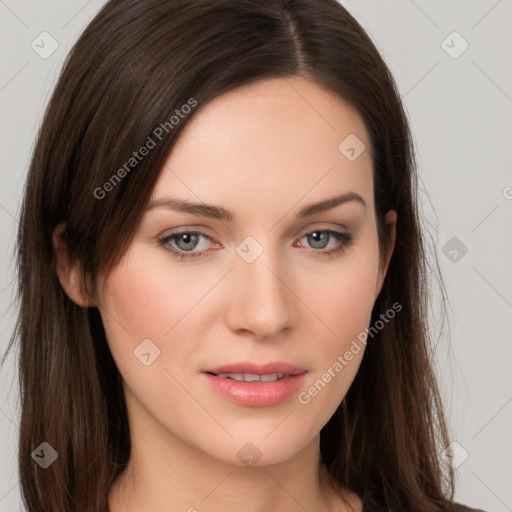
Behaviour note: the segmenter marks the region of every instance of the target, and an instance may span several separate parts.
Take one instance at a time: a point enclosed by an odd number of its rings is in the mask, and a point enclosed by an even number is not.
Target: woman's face
[[[382,284],[385,268],[379,267],[379,252],[373,196],[372,161],[369,137],[359,116],[333,94],[313,84],[297,78],[264,80],[222,95],[199,111],[187,126],[163,168],[136,236],[120,264],[104,280],[98,303],[111,350],[124,381],[132,430],[156,445],[159,440],[187,447],[231,464],[269,464],[286,460],[317,441],[318,433],[336,410],[354,379],[364,353],[361,335],[369,325],[372,308]],[[197,205],[186,210],[174,208],[186,202]],[[387,218],[392,234],[394,220],[392,211]],[[341,196],[345,198],[328,205],[324,202]]]

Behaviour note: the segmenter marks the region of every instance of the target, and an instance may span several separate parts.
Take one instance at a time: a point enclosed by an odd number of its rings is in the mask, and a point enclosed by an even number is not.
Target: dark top
[[[480,509],[471,508],[465,505],[458,503],[452,503],[453,509],[456,512],[487,512]],[[382,507],[367,503],[364,503],[363,508],[363,512],[390,512],[381,508]]]
[[[457,508],[458,512],[485,512],[484,510],[478,509],[470,508],[464,505],[457,503],[456,505],[454,502],[454,504]]]

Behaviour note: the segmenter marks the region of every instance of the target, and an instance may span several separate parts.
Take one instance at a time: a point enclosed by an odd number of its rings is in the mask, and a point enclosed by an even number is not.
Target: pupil
[[[312,247],[317,248],[325,248],[326,245],[325,242],[326,239],[327,241],[328,235],[327,233],[319,232],[314,232],[310,235],[313,239]],[[322,240],[322,236],[325,239],[325,240]],[[319,244],[320,245],[315,245],[315,244]]]
[[[184,242],[186,246],[187,247],[179,247],[184,250],[189,249],[193,249],[197,241],[197,235],[193,234],[183,234],[178,240],[177,242]]]

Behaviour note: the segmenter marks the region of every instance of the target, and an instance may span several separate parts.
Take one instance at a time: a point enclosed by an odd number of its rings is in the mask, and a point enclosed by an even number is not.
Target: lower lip
[[[233,402],[246,406],[261,407],[272,406],[284,401],[296,392],[297,392],[303,382],[307,372],[298,375],[290,376],[274,382],[242,382],[232,379],[219,377],[215,375],[204,373],[206,377],[215,390],[226,397]]]

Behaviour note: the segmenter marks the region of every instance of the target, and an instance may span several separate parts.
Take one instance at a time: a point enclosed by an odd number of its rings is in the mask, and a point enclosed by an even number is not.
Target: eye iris
[[[176,239],[176,245],[182,250],[190,250],[194,249],[197,244],[198,239],[198,235],[191,233],[183,233],[185,234],[178,235]],[[185,242],[186,247],[180,246],[180,242],[183,242],[181,241]]]
[[[320,232],[314,232],[307,236],[310,240],[316,238],[311,245],[313,248],[322,249],[326,247],[327,243],[325,243],[329,238],[329,233],[318,231]],[[314,245],[319,242],[320,245]]]

